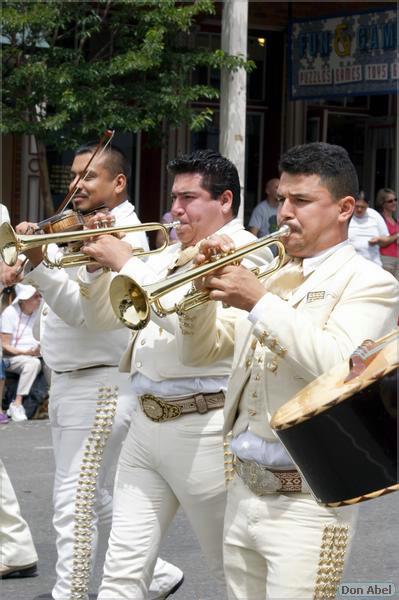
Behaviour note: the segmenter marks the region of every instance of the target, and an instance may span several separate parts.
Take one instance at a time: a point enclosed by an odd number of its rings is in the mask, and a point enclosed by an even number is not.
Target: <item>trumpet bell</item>
[[[110,288],[110,295],[112,307],[115,313],[124,325],[137,331],[145,327],[148,323],[150,319],[150,304],[147,299],[147,295],[144,289],[136,282],[122,275],[118,275],[112,280]]]
[[[14,266],[16,264],[19,254],[16,242],[16,237],[12,228],[8,223],[3,223],[0,227],[0,234],[1,246],[0,251],[2,258],[6,265],[10,266]]]

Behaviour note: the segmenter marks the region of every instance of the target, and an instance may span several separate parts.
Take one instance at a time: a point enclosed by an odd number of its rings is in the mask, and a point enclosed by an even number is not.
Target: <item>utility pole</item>
[[[243,187],[245,182],[245,171],[246,95],[247,73],[243,67],[233,72],[222,69],[221,80],[220,125],[220,152],[234,163],[238,169],[241,185],[241,201],[239,213],[239,217],[243,219],[244,209]],[[225,0],[223,7],[221,44],[223,50],[229,54],[247,56],[248,12],[248,0]]]

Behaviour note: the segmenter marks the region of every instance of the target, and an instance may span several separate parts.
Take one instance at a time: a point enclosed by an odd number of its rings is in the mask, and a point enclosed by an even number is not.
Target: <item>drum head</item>
[[[277,431],[286,429],[305,421],[347,399],[357,392],[370,385],[377,380],[395,371],[399,365],[399,334],[378,352],[364,371],[357,377],[346,383],[345,380],[349,373],[350,368],[348,359],[310,383],[295,396],[274,413],[271,422],[271,427]]]

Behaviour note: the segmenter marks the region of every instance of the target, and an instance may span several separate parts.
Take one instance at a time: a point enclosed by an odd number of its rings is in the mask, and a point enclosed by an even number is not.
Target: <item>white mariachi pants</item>
[[[37,562],[38,558],[29,527],[21,515],[19,505],[13,488],[3,463],[0,458],[0,565],[20,567],[33,564]]]
[[[180,504],[197,537],[210,568],[218,579],[223,580],[222,544],[225,495],[222,428],[223,424],[223,410],[219,409],[203,414],[193,413],[162,423],[153,422],[137,407],[118,465],[114,491],[114,512],[108,550],[98,600],[147,599],[152,569],[159,551],[160,543]]]
[[[336,587],[339,583],[344,561],[353,535],[358,507],[347,507],[332,509],[318,505],[311,495],[302,493],[271,494],[259,497],[252,493],[236,475],[228,487],[224,537],[224,555],[225,573],[229,600],[269,600],[282,599],[286,600],[309,599],[327,600],[335,597]]]
[[[58,558],[56,566],[56,583],[52,591],[53,599],[64,600],[70,597],[71,589],[73,559],[75,514],[75,500],[81,468],[87,442],[95,420],[97,403],[102,389],[117,397],[117,408],[111,434],[108,439],[102,459],[95,492],[96,496],[93,527],[94,531],[92,557],[94,562],[97,543],[97,522],[110,524],[112,517],[112,498],[105,486],[107,477],[114,475],[114,469],[125,437],[129,427],[135,402],[128,375],[120,373],[117,367],[101,367],[61,374],[52,373],[49,407],[49,415],[51,424],[56,467],[53,496],[54,508],[53,524],[56,531],[56,542]],[[158,593],[159,589],[170,589],[169,567],[176,569],[160,559],[154,571],[154,581],[151,587]]]
[[[7,357],[9,361],[8,371],[18,373],[19,377],[17,390],[16,394],[23,396],[28,395],[34,382],[42,367],[40,359],[32,356],[11,356]]]

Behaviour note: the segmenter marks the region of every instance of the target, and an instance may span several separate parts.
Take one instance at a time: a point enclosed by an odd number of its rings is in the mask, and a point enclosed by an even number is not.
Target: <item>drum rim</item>
[[[342,500],[337,502],[328,502],[326,503],[317,501],[319,505],[331,508],[335,508],[354,505],[362,502],[380,497],[387,494],[392,493],[399,490],[399,482],[372,492],[367,493],[360,496],[349,499]]]
[[[276,411],[272,417],[270,424],[271,428],[277,432],[285,430],[307,421],[341,403],[360,391],[365,389],[394,370],[399,368],[399,359],[398,361],[369,375],[369,376],[357,382],[353,379],[348,385],[348,389],[340,396],[331,400],[309,412],[298,417],[291,418],[280,424],[278,423],[280,410],[286,406],[286,403]],[[299,393],[287,402],[290,402],[296,398],[299,394],[303,393],[307,386],[300,391]],[[308,385],[312,385],[317,379],[312,382]]]

